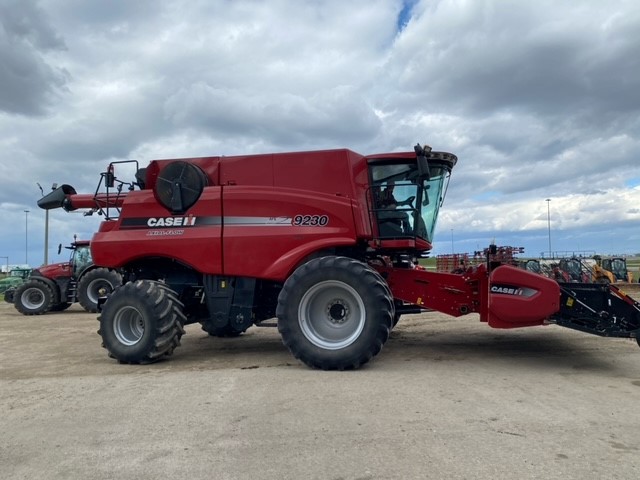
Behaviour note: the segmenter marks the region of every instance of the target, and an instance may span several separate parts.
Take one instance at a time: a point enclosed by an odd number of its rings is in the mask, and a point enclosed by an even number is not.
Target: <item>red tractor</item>
[[[87,312],[98,312],[98,300],[100,296],[105,296],[110,293],[118,286],[122,284],[122,277],[115,269],[97,267],[92,260],[89,241],[74,241],[67,249],[71,250],[71,256],[68,262],[46,265],[33,270],[28,281],[16,289],[13,293],[13,302],[16,309],[24,315],[38,315],[53,311],[61,311],[67,309],[72,303],[79,302]],[[61,253],[61,245],[57,253]]]
[[[511,328],[554,323],[600,335],[637,338],[640,331],[640,306],[622,292],[594,284],[565,286],[550,279],[501,262],[497,247],[487,250],[485,262],[458,273],[431,272],[417,266],[417,259],[431,251],[437,217],[457,156],[418,145],[412,151],[363,156],[347,149],[256,155],[156,160],[141,170],[135,161],[136,179],[128,183],[115,178],[116,161],[102,175],[95,194],[78,194],[69,184],[60,187],[37,202],[41,208],[88,209],[101,213],[105,219],[92,239],[91,250],[96,264],[121,271],[126,282],[107,297],[99,315],[101,339],[110,356],[124,363],[150,363],[171,354],[181,341],[184,325],[197,322],[211,335],[234,336],[275,317],[283,342],[295,357],[312,367],[341,370],[358,368],[380,352],[399,316],[429,308],[455,316],[478,313],[481,321],[495,328]]]

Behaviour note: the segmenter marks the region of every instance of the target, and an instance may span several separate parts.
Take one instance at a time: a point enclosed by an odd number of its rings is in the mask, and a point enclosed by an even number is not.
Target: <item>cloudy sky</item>
[[[108,161],[135,158],[143,164],[156,158],[271,152],[346,147],[363,154],[411,149],[417,141],[459,156],[437,228],[434,253],[469,252],[490,244],[523,246],[531,257],[548,250],[550,217],[552,250],[640,253],[640,4],[635,0],[539,0],[533,1],[461,0],[208,0],[172,1],[150,0],[0,0],[0,263],[43,263],[45,214],[35,204],[40,195],[37,182],[47,191],[53,183],[70,183],[79,191],[92,192]],[[49,261],[59,260],[54,247],[72,240],[73,234],[89,239],[99,220],[56,210],[50,213]]]

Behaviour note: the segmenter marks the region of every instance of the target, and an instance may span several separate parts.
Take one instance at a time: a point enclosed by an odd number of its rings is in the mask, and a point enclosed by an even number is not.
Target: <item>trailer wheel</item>
[[[17,310],[24,315],[40,315],[46,313],[51,310],[54,295],[50,287],[46,283],[36,280],[30,280],[16,289],[14,296],[14,305]]]
[[[152,280],[140,280],[123,285],[116,289],[107,299],[98,318],[100,325],[99,333],[103,341],[103,347],[107,349],[109,356],[123,363],[150,363],[158,360],[164,356],[169,356],[180,343],[180,339],[184,332],[183,326],[186,318],[182,311],[183,305],[177,298],[175,292],[165,285]]]
[[[347,257],[328,256],[311,260],[298,268],[286,281],[280,293],[276,311],[278,326],[283,342],[295,357],[309,366],[326,370],[345,370],[358,368],[379,353],[389,336],[395,311],[392,297],[378,273],[366,264]]]
[[[118,272],[104,268],[96,268],[88,272],[81,277],[77,286],[77,297],[80,304],[87,312],[94,313],[98,312],[98,299],[111,293],[118,286],[122,284],[122,277]]]

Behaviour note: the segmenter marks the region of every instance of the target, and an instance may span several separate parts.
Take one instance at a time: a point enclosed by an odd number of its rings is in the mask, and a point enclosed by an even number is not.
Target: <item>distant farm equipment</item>
[[[24,315],[38,315],[53,311],[61,311],[66,309],[74,303],[79,302],[86,311],[94,313],[98,310],[98,299],[110,293],[118,286],[122,284],[122,279],[120,273],[113,269],[101,268],[95,265],[92,260],[89,241],[74,241],[67,249],[71,250],[71,256],[69,261],[44,266],[33,270],[27,281],[4,296],[6,300],[12,302],[17,310]],[[59,246],[59,253],[63,247]]]
[[[524,247],[498,246],[495,254],[488,254],[488,249],[471,253],[457,253],[436,255],[436,268],[437,272],[461,273],[470,267],[476,266],[487,261],[503,264],[513,265],[558,281],[568,283],[594,283],[607,284],[625,282],[633,283],[633,274],[629,271],[625,258],[621,256],[604,257],[596,254],[595,251],[561,251],[542,254],[540,258],[528,258],[522,259],[517,256],[524,253]]]
[[[11,288],[15,288],[24,283],[29,276],[32,270],[29,268],[15,268],[11,269],[6,277],[0,280],[0,294],[4,293]]]
[[[438,272],[455,273],[461,273],[468,268],[482,264],[488,261],[496,264],[517,266],[521,263],[516,256],[524,252],[524,247],[502,246],[495,246],[495,252],[489,248],[471,253],[464,253],[442,254],[436,256],[436,269]]]

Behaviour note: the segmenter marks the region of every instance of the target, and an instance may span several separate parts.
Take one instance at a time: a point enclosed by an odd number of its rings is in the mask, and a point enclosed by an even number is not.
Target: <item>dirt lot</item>
[[[195,325],[188,326],[181,346],[170,360],[147,366],[118,365],[100,346],[95,317],[74,306],[68,312],[25,318],[6,303],[0,303],[0,406],[1,410],[0,461],[3,479],[298,479],[549,478],[578,479],[591,478],[640,479],[640,349],[634,340],[600,338],[554,326],[505,331],[493,330],[479,323],[475,314],[458,320],[434,313],[404,317],[378,358],[356,372],[325,372],[312,370],[296,362],[282,345],[275,328],[253,328],[237,340],[210,338]]]

